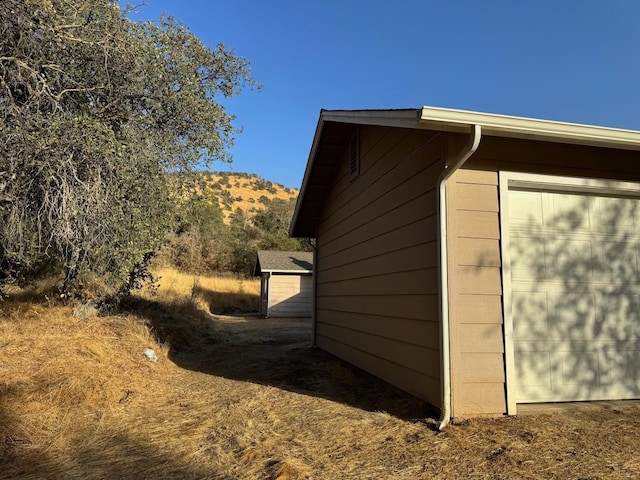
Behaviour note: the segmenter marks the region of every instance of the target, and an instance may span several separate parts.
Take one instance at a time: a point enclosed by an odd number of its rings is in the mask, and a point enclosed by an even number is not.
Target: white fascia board
[[[418,121],[420,117],[421,109],[412,109],[369,110],[324,110],[321,114],[324,121],[347,123],[362,125],[371,125],[391,127],[416,128],[420,128]]]
[[[324,123],[323,115],[324,111],[321,112],[316,128],[310,152],[308,158],[301,185],[292,217],[288,233],[291,238],[294,227],[297,223],[303,198],[305,197],[310,175],[313,165],[313,161],[318,148],[318,145],[322,134]]]
[[[640,131],[620,129],[537,119],[431,107],[422,107],[419,117],[420,124],[430,129],[457,132],[467,132],[470,125],[481,125],[484,135],[531,139],[542,141],[547,141],[633,150],[640,150]]]

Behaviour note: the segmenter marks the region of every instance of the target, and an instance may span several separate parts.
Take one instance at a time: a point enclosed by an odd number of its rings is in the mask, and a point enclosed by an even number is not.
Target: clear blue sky
[[[518,0],[509,1],[379,0],[225,0],[144,0],[133,20],[156,20],[163,14],[171,14],[211,47],[221,42],[251,62],[254,78],[265,87],[259,92],[247,91],[224,104],[237,118],[236,125],[244,128],[233,149],[233,170],[253,173],[296,189],[300,186],[320,109],[418,108],[427,105],[640,130],[640,1]],[[215,169],[227,169],[221,164]]]

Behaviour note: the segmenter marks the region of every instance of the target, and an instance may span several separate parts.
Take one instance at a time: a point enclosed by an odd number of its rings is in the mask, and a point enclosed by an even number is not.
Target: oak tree
[[[63,294],[85,294],[88,281],[99,282],[107,293],[131,284],[131,275],[140,270],[141,262],[159,247],[172,225],[172,202],[167,183],[168,173],[189,171],[198,166],[229,160],[228,152],[237,131],[223,101],[255,85],[247,62],[222,44],[211,49],[185,27],[168,17],[156,22],[134,22],[114,0],[0,0],[0,281],[25,280],[46,273],[61,273]]]

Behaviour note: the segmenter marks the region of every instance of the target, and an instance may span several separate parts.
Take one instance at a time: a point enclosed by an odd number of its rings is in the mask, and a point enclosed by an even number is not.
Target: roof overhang
[[[472,125],[480,125],[484,136],[492,136],[620,149],[640,151],[640,131],[629,130],[485,113],[434,107],[424,107],[417,109],[379,110],[322,110],[316,128],[299,195],[293,216],[289,235],[296,237],[314,237],[314,223],[318,220],[317,216],[309,215],[304,211],[306,204],[320,203],[321,195],[316,194],[308,195],[311,190],[316,191],[327,185],[321,181],[315,182],[314,177],[318,176],[331,177],[327,173],[332,166],[330,161],[331,156],[336,157],[341,151],[341,144],[335,140],[338,127],[344,129],[350,126],[363,125],[419,129],[448,132],[468,133]]]
[[[481,125],[483,135],[527,139],[542,141],[623,149],[640,151],[640,131],[619,129],[588,125],[501,115],[431,107],[423,107],[420,111],[418,122],[422,127],[432,130],[468,133],[470,125]]]

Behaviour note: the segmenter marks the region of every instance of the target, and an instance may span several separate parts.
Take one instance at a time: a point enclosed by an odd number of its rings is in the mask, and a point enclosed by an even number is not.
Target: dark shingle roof
[[[313,252],[269,251],[262,250],[258,252],[256,266],[253,274],[257,276],[264,272],[295,273],[312,273],[313,265]]]

